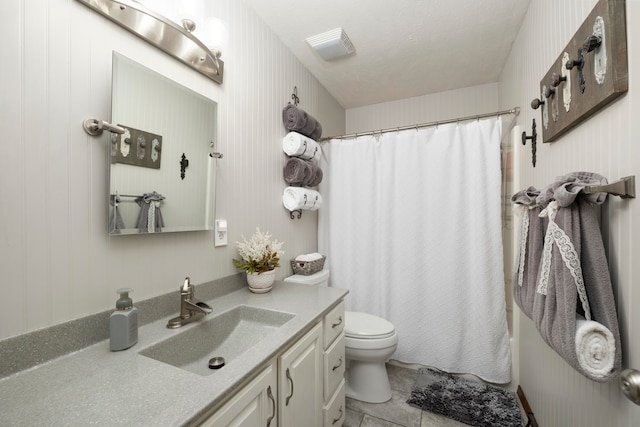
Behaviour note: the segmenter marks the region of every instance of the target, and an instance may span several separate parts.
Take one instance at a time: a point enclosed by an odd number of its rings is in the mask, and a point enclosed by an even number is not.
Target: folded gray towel
[[[124,222],[117,204],[120,203],[120,197],[116,195],[110,195],[110,203],[112,207],[110,212],[109,225],[109,231],[113,234],[120,234],[121,230],[125,228]]]
[[[559,208],[554,221],[557,225],[569,238],[580,262],[582,277],[580,281],[584,287],[592,320],[604,325],[611,333],[615,340],[615,356],[612,370],[605,375],[594,376],[580,365],[576,351],[576,318],[578,313],[584,316],[583,304],[575,283],[574,272],[570,271],[557,244],[553,246],[548,282],[546,286],[546,294],[536,293],[533,311],[533,320],[543,339],[576,370],[588,378],[600,382],[610,382],[617,378],[621,370],[621,352],[620,337],[614,295],[601,235],[596,206],[580,195],[570,206]],[[563,252],[567,253],[566,246],[567,242],[562,240]]]
[[[283,170],[284,181],[291,186],[302,186],[313,187],[318,185],[322,181],[323,175],[322,169],[313,162],[304,160],[296,157],[293,157],[288,159]]]
[[[322,136],[322,126],[317,120],[302,109],[292,104],[288,104],[283,110],[283,123],[286,129],[290,131],[294,131],[304,135],[316,141]]]
[[[554,182],[541,191],[537,199],[537,204],[544,207],[552,200],[556,200],[560,207],[568,206],[574,202],[579,193],[581,193],[585,186],[590,185],[602,185],[607,184],[607,179],[603,176],[595,173],[587,172],[574,172],[563,176],[557,177]],[[582,197],[591,203],[598,204],[602,204],[606,199],[607,193],[601,192],[599,193],[586,194],[582,193]]]
[[[532,187],[515,194],[512,199],[515,203],[529,208],[523,213],[524,232],[521,241],[521,253],[518,268],[514,275],[513,288],[514,299],[526,315],[532,319],[545,342],[557,352],[571,366],[586,377],[599,382],[608,382],[616,379],[621,370],[621,354],[620,337],[614,296],[598,219],[598,205],[605,201],[607,193],[586,194],[582,191],[586,185],[599,185],[607,182],[603,176],[587,172],[576,172],[559,177],[541,192]],[[579,314],[588,318],[587,311],[592,319],[606,327],[615,339],[615,351],[613,367],[609,373],[595,375],[581,366],[576,350],[576,319]],[[553,218],[552,229],[548,217],[538,217],[544,207]],[[548,250],[545,254],[545,237],[549,240],[547,246]]]
[[[513,298],[525,315],[532,319],[534,302],[542,251],[548,222],[548,218],[539,218],[541,208],[536,205],[536,198],[541,193],[532,186],[527,189],[519,192],[512,197],[512,201],[517,204],[523,206],[520,238],[519,257],[514,274],[512,284]]]
[[[165,197],[158,193],[153,191],[135,199],[135,202],[141,207],[138,218],[137,225],[138,230],[142,233],[155,232],[161,232],[164,225],[163,217],[158,203],[165,199]]]

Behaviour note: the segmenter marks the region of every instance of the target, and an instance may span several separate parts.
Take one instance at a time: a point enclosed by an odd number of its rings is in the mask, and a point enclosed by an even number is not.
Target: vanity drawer
[[[346,413],[345,393],[346,385],[345,380],[343,379],[338,389],[328,404],[324,408],[324,427],[341,427],[345,421]]]
[[[345,319],[344,309],[345,305],[343,300],[338,305],[331,310],[324,318],[324,324],[323,341],[325,349],[329,347],[334,340],[344,329]]]
[[[341,334],[324,354],[324,401],[327,402],[331,397],[339,386],[344,377],[346,361],[345,356],[345,341],[344,334]]]

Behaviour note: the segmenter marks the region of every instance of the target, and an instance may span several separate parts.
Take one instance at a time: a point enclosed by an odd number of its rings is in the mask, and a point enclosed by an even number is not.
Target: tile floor
[[[379,404],[371,404],[347,398],[346,403],[347,412],[343,427],[469,427],[459,422],[409,405],[405,402],[410,396],[417,372],[416,370],[388,364],[387,369],[392,390],[392,400]]]

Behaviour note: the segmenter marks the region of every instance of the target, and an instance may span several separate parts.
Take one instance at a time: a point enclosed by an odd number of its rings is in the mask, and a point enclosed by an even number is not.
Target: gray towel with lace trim
[[[543,339],[571,366],[589,379],[599,382],[609,382],[617,378],[621,370],[621,354],[620,337],[614,296],[598,219],[599,213],[597,206],[605,201],[607,193],[584,194],[582,191],[586,185],[606,184],[606,179],[598,174],[583,172],[578,172],[559,177],[550,185],[541,191],[536,200],[538,207],[546,207],[553,201],[557,202],[558,208],[553,221],[569,240],[573,248],[571,249],[564,237],[552,245],[551,255],[546,286],[546,295],[537,291],[534,295],[532,318]],[[613,367],[608,374],[597,376],[593,375],[581,367],[576,352],[576,316],[585,314],[575,281],[583,283],[592,320],[604,325],[611,333],[615,340],[615,351]],[[559,245],[570,261],[570,254],[575,252],[579,261],[582,279],[573,278],[577,270],[573,272],[566,266]],[[544,272],[544,253],[534,254],[529,255],[543,258],[538,273],[538,285]],[[577,263],[569,261],[570,265],[576,267]]]
[[[540,192],[532,186],[513,195],[512,200],[515,204],[522,206],[522,220],[520,234],[519,258],[515,270],[512,282],[512,292],[514,300],[526,316],[532,319],[535,294],[541,257],[548,220],[539,216],[542,209],[537,205],[536,200]]]

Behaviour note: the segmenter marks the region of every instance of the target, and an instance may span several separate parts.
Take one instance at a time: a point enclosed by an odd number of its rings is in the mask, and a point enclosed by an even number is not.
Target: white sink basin
[[[203,376],[210,375],[218,370],[209,368],[209,361],[215,357],[223,357],[227,364],[260,341],[266,339],[281,326],[294,317],[291,313],[283,312],[244,305],[240,305],[230,310],[215,316],[210,315],[187,326],[188,330],[166,330],[176,335],[143,350],[139,354]]]

